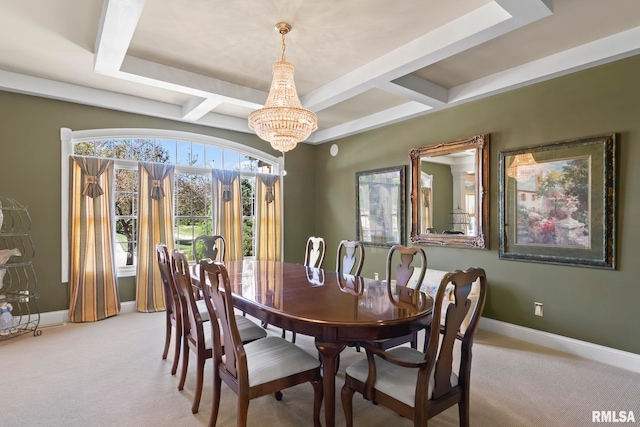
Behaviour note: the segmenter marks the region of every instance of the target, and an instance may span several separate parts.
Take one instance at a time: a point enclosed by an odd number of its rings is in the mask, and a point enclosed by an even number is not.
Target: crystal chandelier
[[[294,79],[294,64],[285,60],[285,35],[292,29],[289,24],[282,22],[275,25],[282,38],[282,59],[273,63],[273,78],[268,98],[263,108],[252,112],[248,117],[249,128],[255,131],[260,138],[269,142],[273,148],[284,153],[294,148],[298,143],[307,139],[311,133],[317,129],[317,119],[316,114],[303,108],[297,94]]]
[[[507,175],[512,178],[516,179],[518,182],[522,182],[526,181],[538,172],[539,167],[537,163],[530,152],[525,154],[520,154],[516,155],[512,163],[507,169]]]

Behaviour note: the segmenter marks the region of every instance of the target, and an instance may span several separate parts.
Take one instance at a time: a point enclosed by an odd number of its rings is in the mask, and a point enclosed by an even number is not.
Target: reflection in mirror
[[[412,222],[411,241],[418,243],[480,248],[486,248],[486,238],[488,170],[488,147],[489,135],[486,134],[436,145],[423,147],[411,150],[409,155],[412,163]]]

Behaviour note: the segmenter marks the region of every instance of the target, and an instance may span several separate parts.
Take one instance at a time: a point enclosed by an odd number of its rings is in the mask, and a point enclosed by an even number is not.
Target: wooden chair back
[[[171,263],[167,245],[163,243],[158,243],[156,246],[156,256],[162,280],[166,307],[166,313],[168,317],[175,319],[177,313],[179,313],[179,305],[177,308],[178,300],[177,289],[176,289],[171,270]]]
[[[211,311],[216,313],[221,328],[214,328],[214,341],[213,355],[216,367],[224,360],[221,356],[225,355],[224,364],[227,372],[239,382],[239,372],[247,372],[245,353],[243,343],[240,337],[236,321],[230,285],[227,271],[222,262],[202,260],[200,264],[200,275],[202,283],[209,284],[203,286],[204,298],[208,304],[212,304]],[[248,382],[244,385],[249,387]]]
[[[177,289],[179,293],[179,297],[183,300],[186,310],[184,318],[185,328],[185,332],[189,334],[191,339],[204,344],[204,337],[202,325],[203,320],[196,304],[196,297],[193,289],[187,256],[182,250],[173,249],[171,253],[172,270]]]
[[[445,396],[453,392],[465,393],[468,398],[472,354],[471,349],[481,314],[484,308],[487,293],[486,274],[483,268],[470,268],[465,271],[456,270],[445,275],[442,279],[435,297],[435,303],[432,322],[425,354],[426,367],[423,378],[427,383],[432,371],[434,372],[435,385],[432,396],[433,404],[437,409],[439,404],[442,409],[434,412],[438,413],[450,405],[443,405],[446,401]],[[461,341],[460,365],[458,371],[458,384],[454,387],[450,382],[454,359],[453,354],[456,340]],[[469,298],[473,285],[478,280],[478,297],[475,306]],[[470,319],[468,327],[461,332],[461,326],[472,306],[474,307]],[[468,400],[466,410],[468,413]],[[443,318],[445,323],[441,324]]]
[[[157,260],[161,276],[165,298],[166,310],[166,329],[165,344],[162,356],[163,360],[167,357],[171,339],[172,332],[172,328],[176,329],[174,347],[174,358],[171,373],[175,374],[177,369],[180,353],[180,347],[182,343],[182,306],[178,295],[171,268],[171,261],[167,245],[163,243],[157,243],[156,250]]]
[[[386,277],[387,291],[390,299],[396,303],[407,303],[413,305],[417,303],[416,298],[419,298],[420,293],[418,292],[424,279],[427,267],[427,262],[426,255],[423,249],[418,247],[409,247],[401,245],[395,245],[390,248],[387,256]],[[416,349],[418,340],[418,331],[407,335],[385,339],[377,340],[371,343],[382,350],[386,350],[409,342],[411,347]],[[415,289],[408,286],[415,269],[414,262],[417,258],[420,262],[420,273],[418,276]],[[396,296],[394,297],[391,291],[393,272],[392,268],[399,256],[399,262],[395,267],[395,284]]]
[[[325,257],[326,247],[324,239],[321,237],[309,237],[306,246],[304,264],[305,266],[317,268],[321,268]]]
[[[400,263],[395,266],[395,284],[401,286],[407,286],[414,272],[414,262],[417,254],[420,261],[420,266],[421,270],[418,279],[416,289],[419,290],[425,275],[427,267],[427,260],[426,255],[423,249],[419,247],[409,247],[401,245],[395,245],[390,248],[387,256],[386,275],[386,283],[390,285],[392,278],[392,265],[398,253],[400,257]]]
[[[363,267],[365,255],[364,246],[361,241],[354,241],[342,240],[339,244],[337,250],[336,267],[336,271],[340,273],[358,276],[360,275]]]
[[[226,254],[226,242],[223,236],[219,235],[202,235],[195,238],[192,245],[193,256],[197,264],[202,259],[208,258],[210,259],[224,262]]]

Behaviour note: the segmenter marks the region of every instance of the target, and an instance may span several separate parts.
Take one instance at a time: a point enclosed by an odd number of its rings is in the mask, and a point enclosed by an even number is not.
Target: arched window
[[[279,174],[281,169],[281,159],[244,145],[220,138],[184,132],[153,129],[101,129],[78,131],[62,128],[61,132],[62,150],[62,225],[63,283],[68,280],[68,226],[69,156],[87,156],[113,159],[115,163],[115,231],[116,265],[119,276],[135,276],[138,188],[138,162],[165,163],[175,165],[173,205],[175,247],[183,249],[191,257],[191,241],[200,234],[216,234],[214,216],[215,204],[212,198],[212,168],[240,172],[242,199],[243,243],[242,248],[245,257],[253,257],[256,252],[254,234],[256,177],[256,173]]]

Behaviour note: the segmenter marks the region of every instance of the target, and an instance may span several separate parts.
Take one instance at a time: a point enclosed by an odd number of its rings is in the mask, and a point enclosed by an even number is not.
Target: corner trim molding
[[[640,373],[640,355],[559,335],[533,329],[496,320],[488,318],[482,317],[478,328],[488,331],[531,343],[558,350],[584,358],[635,372]]]

